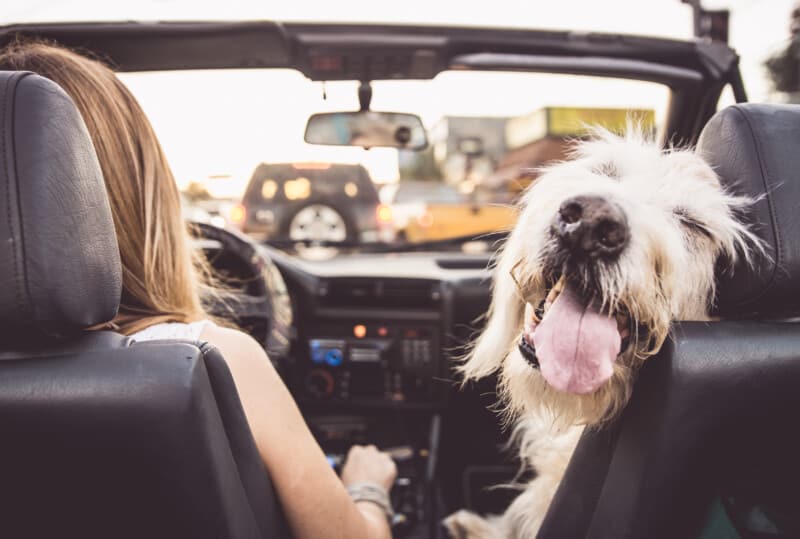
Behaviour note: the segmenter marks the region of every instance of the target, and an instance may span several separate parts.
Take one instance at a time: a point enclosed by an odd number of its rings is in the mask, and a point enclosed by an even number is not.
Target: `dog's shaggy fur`
[[[633,376],[642,363],[659,350],[668,335],[671,320],[706,320],[714,297],[716,264],[735,261],[737,254],[749,257],[748,247],[757,242],[735,216],[750,201],[724,192],[713,170],[692,150],[664,150],[634,130],[623,138],[598,130],[590,140],[578,143],[571,160],[547,167],[524,195],[517,225],[509,236],[495,268],[492,303],[485,328],[461,367],[466,381],[497,373],[506,420],[517,420],[514,439],[518,445],[523,465],[533,468],[537,474],[503,515],[485,518],[462,510],[444,521],[455,538],[530,538],[536,535],[584,426],[598,427],[621,411],[629,397]],[[540,372],[524,360],[517,346],[526,320],[560,278],[565,278],[601,305],[601,311],[613,316],[621,312],[630,323],[630,342],[615,360],[612,377],[596,390],[582,394],[562,392],[550,386]],[[576,260],[560,241],[554,223],[563,201],[578,195],[592,195],[612,202],[625,212],[630,235],[624,250],[612,259]]]

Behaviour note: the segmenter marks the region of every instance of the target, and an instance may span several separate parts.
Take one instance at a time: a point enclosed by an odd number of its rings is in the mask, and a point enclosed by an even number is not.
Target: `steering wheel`
[[[289,357],[289,342],[292,319],[292,308],[287,288],[280,273],[263,248],[243,234],[200,222],[193,222],[189,224],[197,247],[201,248],[221,285],[221,289],[206,295],[203,299],[206,307],[212,315],[231,322],[255,338],[265,349],[273,362],[280,363]]]

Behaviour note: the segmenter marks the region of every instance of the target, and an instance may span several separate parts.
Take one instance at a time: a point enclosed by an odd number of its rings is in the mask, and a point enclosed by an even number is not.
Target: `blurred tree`
[[[797,2],[791,14],[790,31],[790,39],[786,47],[766,60],[765,65],[775,90],[786,94],[789,103],[800,103],[800,2]]]
[[[443,177],[442,173],[434,158],[433,148],[430,145],[426,150],[419,152],[401,151],[401,155],[399,170],[401,180],[441,181]]]

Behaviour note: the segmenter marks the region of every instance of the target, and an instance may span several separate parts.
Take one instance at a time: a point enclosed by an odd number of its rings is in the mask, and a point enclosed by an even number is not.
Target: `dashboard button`
[[[311,361],[317,364],[324,363],[325,361],[326,350],[319,347],[311,347]]]

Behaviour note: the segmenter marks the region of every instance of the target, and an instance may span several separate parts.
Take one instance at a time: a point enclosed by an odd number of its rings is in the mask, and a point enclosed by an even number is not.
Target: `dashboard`
[[[339,469],[350,445],[371,443],[392,454],[398,466],[398,478],[391,494],[397,517],[393,531],[395,537],[437,537],[439,520],[455,506],[463,506],[464,469],[484,459],[481,454],[496,456],[500,437],[495,419],[475,393],[470,400],[459,390],[452,368],[489,304],[490,288],[489,256],[454,253],[398,253],[341,255],[324,261],[306,261],[232,233],[202,230],[207,257],[228,286],[236,291],[227,311],[236,315],[236,322],[262,342],[299,405],[308,424],[335,469]],[[464,448],[463,441],[480,432],[488,433]]]
[[[269,255],[284,276],[294,307],[295,346],[292,351],[291,386],[302,403],[347,404],[400,410],[419,409],[435,411],[443,407],[452,384],[452,367],[457,348],[465,343],[453,331],[454,324],[468,322],[463,316],[483,314],[488,306],[489,277],[487,256],[458,256],[430,253],[348,255],[321,262],[304,261],[273,251]],[[459,302],[465,294],[473,296],[473,307],[465,312]]]

